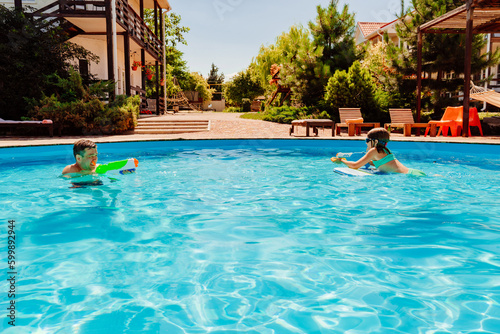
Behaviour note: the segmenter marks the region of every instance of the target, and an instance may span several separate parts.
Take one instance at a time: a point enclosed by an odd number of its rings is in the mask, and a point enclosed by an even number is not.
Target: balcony
[[[80,0],[76,1],[61,0],[43,8],[39,11],[41,17],[57,17],[64,18],[72,23],[87,33],[101,33],[106,31],[106,20],[107,10],[111,3],[110,1],[92,1]],[[128,32],[131,39],[148,52],[154,58],[162,63],[163,55],[163,49],[161,40],[153,33],[131,6],[129,6],[127,0],[116,0],[117,30],[117,34]],[[58,9],[54,8],[58,6]]]

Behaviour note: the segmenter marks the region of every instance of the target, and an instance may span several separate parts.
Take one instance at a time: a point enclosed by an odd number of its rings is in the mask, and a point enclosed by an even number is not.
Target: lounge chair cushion
[[[363,118],[358,118],[356,119],[348,119],[344,122],[347,124],[354,123],[363,123],[364,119],[363,121]]]

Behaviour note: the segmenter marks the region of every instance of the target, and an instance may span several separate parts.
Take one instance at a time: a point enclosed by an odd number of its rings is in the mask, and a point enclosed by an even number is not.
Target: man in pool
[[[63,169],[62,174],[71,174],[75,173],[82,174],[91,174],[95,172],[97,164],[97,145],[93,141],[85,139],[80,139],[74,143],[73,150],[73,154],[75,158],[75,163],[67,166]]]

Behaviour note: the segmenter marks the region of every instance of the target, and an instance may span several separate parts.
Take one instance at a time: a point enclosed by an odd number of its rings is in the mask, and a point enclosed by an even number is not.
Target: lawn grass
[[[480,120],[482,120],[487,117],[500,116],[500,112],[478,112],[478,113]]]

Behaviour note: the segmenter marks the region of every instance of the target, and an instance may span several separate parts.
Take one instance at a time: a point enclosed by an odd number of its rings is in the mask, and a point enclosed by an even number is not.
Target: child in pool
[[[390,173],[398,173],[416,175],[421,176],[426,174],[424,172],[414,169],[405,167],[401,162],[399,162],[386,146],[389,140],[390,135],[388,131],[383,128],[374,128],[368,132],[366,140],[367,146],[367,153],[357,161],[348,161],[344,158],[331,157],[333,163],[343,163],[350,168],[357,169],[369,163],[375,166],[379,171]]]

